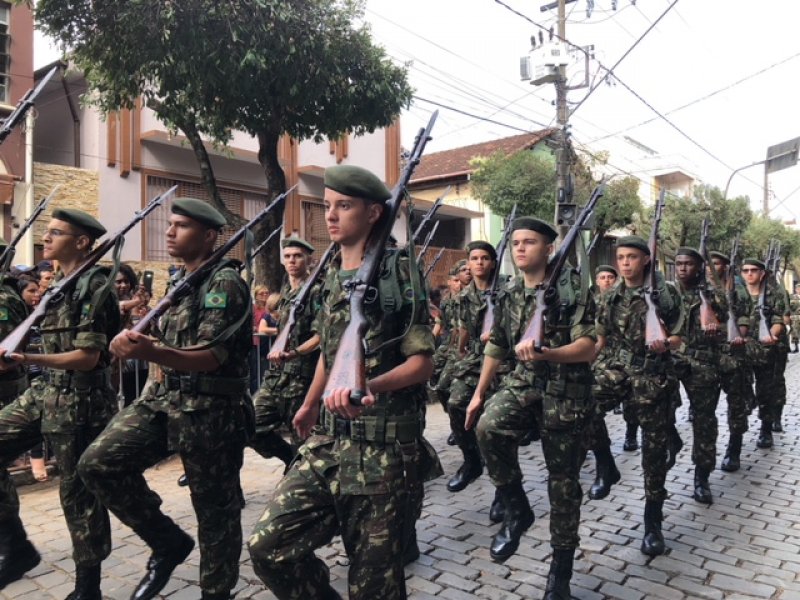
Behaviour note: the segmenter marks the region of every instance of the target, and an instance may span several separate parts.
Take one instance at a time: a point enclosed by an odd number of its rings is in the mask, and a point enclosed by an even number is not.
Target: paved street
[[[756,449],[755,417],[744,443],[741,471],[731,474],[716,470],[710,479],[716,503],[709,508],[691,500],[693,473],[690,457],[691,436],[684,406],[679,411],[679,426],[687,444],[669,475],[664,527],[669,552],[652,560],[639,553],[643,496],[639,453],[622,453],[621,446],[624,426],[620,415],[608,417],[622,479],[607,499],[583,503],[580,551],[572,584],[573,596],[581,599],[609,598],[630,599],[761,598],[800,599],[800,447],[800,357],[791,354],[787,377],[789,401],[784,421],[786,432],[776,436],[776,447],[770,451]],[[541,597],[550,558],[545,464],[538,443],[521,452],[525,483],[537,520],[524,538],[519,553],[502,565],[490,561],[487,546],[496,527],[487,520],[493,488],[485,475],[460,495],[447,493],[444,477],[428,485],[424,512],[417,529],[423,556],[407,570],[410,598],[421,600],[429,598],[510,600]],[[69,539],[58,500],[57,482],[21,488],[22,517],[43,561],[29,576],[0,592],[0,598],[20,600],[62,599],[73,589]],[[107,599],[127,599],[143,572],[149,551],[129,529],[114,521],[114,552],[104,563],[103,593]],[[242,518],[246,538],[283,468],[277,461],[264,461],[248,450],[242,477],[247,505]],[[167,513],[193,534],[196,526],[187,490],[174,484],[182,469],[174,458],[147,473],[150,482],[162,497]],[[193,583],[197,578],[198,550],[178,569],[163,595],[171,600],[199,599],[200,591]],[[430,408],[428,437],[438,450],[449,476],[458,466],[458,451],[445,445],[448,424],[438,405]],[[273,599],[254,575],[246,550],[242,555],[241,579],[236,598]],[[346,563],[338,541],[320,552],[331,566],[337,589],[345,591]],[[593,479],[593,462],[588,460],[581,480],[585,491]],[[723,400],[721,404],[721,438],[718,445],[721,454],[727,440]]]

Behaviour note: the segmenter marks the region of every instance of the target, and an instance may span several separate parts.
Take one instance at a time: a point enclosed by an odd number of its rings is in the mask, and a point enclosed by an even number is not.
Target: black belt
[[[105,369],[87,372],[77,371],[78,372],[69,371],[45,370],[43,374],[44,379],[51,385],[64,388],[79,387],[83,387],[98,388],[110,385],[110,374],[108,368],[103,368]]]
[[[169,391],[179,391],[184,394],[191,395],[199,394],[210,395],[237,396],[246,393],[249,389],[249,380],[245,378],[217,377],[193,375],[171,375],[165,375],[162,385]]]
[[[409,443],[422,438],[424,425],[420,418],[415,415],[398,416],[394,417],[370,416],[363,416],[353,420],[342,419],[337,417],[332,413],[325,411],[323,421],[326,430],[329,435],[341,438],[348,438],[354,441],[378,442],[387,444],[400,443]]]

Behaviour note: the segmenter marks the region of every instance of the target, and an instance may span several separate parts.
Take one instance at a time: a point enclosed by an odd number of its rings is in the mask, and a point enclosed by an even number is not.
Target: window
[[[7,104],[10,102],[10,95],[9,91],[10,83],[10,37],[9,33],[10,23],[10,15],[11,9],[9,4],[0,2],[0,102]]]
[[[169,262],[174,261],[167,252],[165,234],[170,213],[171,199],[149,215],[145,221],[145,260]],[[269,198],[265,195],[222,187],[218,188],[224,204],[231,212],[249,220],[268,204]],[[208,200],[208,193],[202,184],[182,181],[147,175],[147,201],[177,184],[178,188],[174,197],[191,197]],[[236,230],[232,227],[225,227],[219,243],[227,241]],[[241,260],[244,255],[243,242],[231,253],[231,257]]]

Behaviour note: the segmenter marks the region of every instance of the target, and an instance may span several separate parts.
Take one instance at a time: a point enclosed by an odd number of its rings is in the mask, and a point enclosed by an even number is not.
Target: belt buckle
[[[360,420],[354,420],[349,422],[350,424],[351,431],[350,433],[351,439],[358,441],[362,441],[366,439],[366,427],[364,421]]]

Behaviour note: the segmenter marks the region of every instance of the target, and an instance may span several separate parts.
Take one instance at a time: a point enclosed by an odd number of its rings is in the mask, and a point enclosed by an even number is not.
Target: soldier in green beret
[[[626,236],[618,239],[616,247],[616,264],[622,280],[601,298],[597,316],[597,333],[601,348],[607,348],[610,356],[607,369],[623,376],[607,379],[595,368],[595,396],[599,401],[605,395],[616,397],[623,394],[624,402],[631,404],[642,431],[642,462],[645,494],[644,533],[640,551],[653,557],[666,551],[662,532],[663,504],[667,494],[665,483],[668,470],[674,463],[679,448],[675,422],[675,411],[679,389],[670,353],[682,344],[683,314],[680,296],[676,288],[657,273],[660,313],[668,335],[667,340],[658,340],[648,347],[645,342],[645,320],[647,308],[644,294],[648,270],[656,267],[650,263],[650,252],[646,241],[639,236]]]
[[[618,273],[616,269],[609,265],[599,265],[595,270],[595,285],[599,294],[602,294],[608,291],[616,282],[618,277]]]
[[[685,317],[684,344],[676,353],[679,377],[685,388],[693,414],[692,425],[693,431],[692,460],[695,465],[693,498],[699,503],[710,504],[714,501],[709,482],[709,475],[716,465],[716,450],[718,427],[716,412],[721,387],[720,366],[721,358],[722,326],[727,320],[727,301],[722,290],[709,285],[705,277],[705,261],[697,250],[687,247],[679,247],[676,253],[675,262],[677,285],[681,295]]]
[[[254,399],[256,430],[250,444],[263,458],[278,457],[288,467],[303,439],[298,437],[291,424],[296,413],[303,401],[306,391],[311,383],[319,356],[318,348],[320,337],[313,329],[314,320],[319,309],[319,285],[316,285],[307,304],[298,316],[285,350],[281,352],[274,350],[268,355],[270,367]],[[282,330],[287,322],[292,303],[309,276],[309,268],[314,247],[301,238],[291,237],[281,240],[283,262],[287,275],[287,280],[280,292],[278,331]],[[293,444],[287,443],[280,434],[283,427],[287,427],[292,438]]]
[[[5,466],[22,453],[41,443],[44,436],[58,458],[61,475],[61,503],[71,538],[76,569],[75,590],[68,596],[72,600],[100,600],[101,563],[111,552],[109,514],[76,473],[78,460],[85,448],[104,428],[116,410],[116,399],[110,381],[108,342],[120,329],[120,315],[108,267],[95,266],[84,274],[73,289],[51,303],[40,326],[43,350],[41,354],[11,353],[11,363],[0,360],[0,373],[18,373],[21,366],[38,365],[44,369],[43,376],[36,378],[25,392],[0,411],[0,462]],[[105,228],[92,216],[76,209],[55,209],[42,237],[44,259],[59,261],[61,273],[69,274],[83,264],[96,239],[105,233]],[[5,468],[0,468],[0,590],[40,563],[39,555],[27,539],[19,514],[19,499]],[[15,313],[23,309],[10,305]]]
[[[139,359],[160,365],[162,377],[150,379],[138,399],[125,408],[85,452],[79,464],[80,476],[110,510],[148,544],[152,551],[145,574],[132,595],[132,600],[150,600],[163,589],[176,566],[183,562],[195,546],[192,538],[160,510],[161,498],[148,486],[142,472],[175,452],[181,457],[197,520],[200,549],[200,585],[203,600],[227,600],[237,584],[242,541],[239,472],[243,458],[243,449],[252,426],[248,355],[252,346],[252,308],[247,286],[239,274],[239,263],[224,258],[210,272],[204,282],[163,314],[159,321],[158,339],[125,329],[111,341],[111,351],[122,360]],[[170,256],[183,261],[183,267],[170,280],[172,286],[188,271],[196,270],[212,253],[227,220],[207,202],[189,198],[174,199],[166,233],[166,246]]]
[[[360,407],[351,405],[349,389],[333,389],[324,399],[324,410],[320,406],[329,371],[350,320],[348,285],[361,266],[368,239],[381,218],[390,193],[375,175],[356,167],[337,167],[326,169],[324,200],[326,223],[331,240],[339,245],[340,254],[331,261],[320,290],[321,304],[315,331],[320,334],[320,359],[303,404],[293,422],[301,437],[313,433],[298,450],[298,455],[270,499],[248,542],[255,573],[281,600],[339,598],[338,593],[331,587],[328,566],[313,552],[340,533],[349,559],[348,589],[351,600],[397,600],[406,597],[404,571],[405,549],[419,513],[422,483],[442,473],[434,452],[423,436],[426,394],[424,385],[431,375],[434,346],[427,301],[415,297],[411,268],[416,268],[405,255],[385,254],[377,300],[364,305],[368,324],[366,362],[367,396]],[[383,295],[391,288],[401,290],[401,300]],[[383,343],[400,337],[400,342]]]

